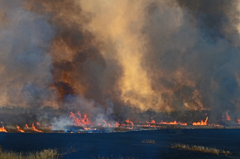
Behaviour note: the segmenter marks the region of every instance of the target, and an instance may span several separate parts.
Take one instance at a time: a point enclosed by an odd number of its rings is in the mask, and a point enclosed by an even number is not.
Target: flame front
[[[209,125],[207,123],[208,119],[208,115],[205,120],[206,121],[201,120],[200,122],[193,122],[192,125]]]
[[[162,124],[173,125],[187,125],[187,123],[177,122],[178,121],[168,122],[164,122],[162,121],[158,124]]]
[[[79,117],[79,118],[75,116],[75,114],[71,112],[70,111],[70,116],[75,123],[75,125],[80,126],[86,125],[90,125],[91,123],[90,124],[89,119],[85,113],[83,116],[83,118],[79,111],[78,110],[77,114]]]
[[[16,125],[17,131],[19,132],[23,132],[25,131],[21,129],[20,126]]]
[[[74,125],[79,126],[86,126],[91,125],[91,121],[90,123],[88,116],[87,118],[87,114],[84,114],[82,118],[82,116],[79,111],[77,113],[78,117],[76,117],[76,115],[72,112],[70,112],[70,118],[72,118],[72,120],[74,124]]]
[[[0,129],[0,132],[7,132],[7,131],[3,125]]]
[[[73,112],[70,112],[70,118],[71,118],[73,123],[71,124],[76,126],[80,126],[84,127],[85,130],[89,130],[89,127],[99,126],[106,127],[118,127],[120,124],[117,122],[107,122],[106,120],[102,119],[99,120],[101,121],[96,121],[95,123],[91,121],[87,115],[87,114],[80,115],[82,114],[78,111],[75,115]]]
[[[7,131],[4,126],[3,122],[1,122],[2,126],[0,129],[0,132],[7,132]]]
[[[132,125],[130,126],[134,126],[133,122],[128,119],[124,121],[127,123]]]
[[[156,121],[155,120],[151,118],[151,121],[150,122],[146,121],[147,124],[156,124]]]
[[[43,131],[36,129],[35,125],[34,124],[33,122],[32,125],[32,130],[36,132],[43,132]]]

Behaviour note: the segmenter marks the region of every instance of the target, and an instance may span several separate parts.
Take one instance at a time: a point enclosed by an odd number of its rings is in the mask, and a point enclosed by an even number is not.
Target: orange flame
[[[238,119],[238,123],[240,126],[240,119]]]
[[[133,126],[134,126],[133,122],[128,119],[126,120],[125,121],[125,122],[132,125]]]
[[[24,127],[29,128],[27,124],[24,125],[26,126]]]
[[[147,124],[156,124],[155,120],[152,118],[150,122],[146,121]]]
[[[208,117],[208,115],[205,120],[206,121],[201,120],[200,122],[193,122],[192,125],[207,125]]]
[[[34,123],[32,123],[32,130],[36,132],[43,132],[43,131],[36,129],[36,126],[35,128]]]
[[[162,121],[158,124],[162,124],[175,125],[187,125],[187,123],[183,123],[175,121],[171,122],[164,122]]]
[[[115,127],[119,127],[121,125],[117,122],[115,122]]]
[[[78,117],[76,117],[76,115],[72,112],[70,112],[70,118],[72,118],[72,121],[75,123],[73,124],[77,126],[81,126],[90,125],[91,124],[86,114],[83,115],[83,118],[79,111],[77,113]]]
[[[226,120],[229,121],[231,120],[230,116],[228,114],[228,110],[226,113]]]
[[[2,126],[1,128],[0,126],[0,132],[7,132],[7,131],[4,126],[3,123],[4,122],[1,122]]]
[[[20,132],[24,132],[25,131],[21,129],[20,126],[16,125],[16,126],[18,130],[16,131]]]
[[[0,128],[0,132],[7,132],[7,131],[4,126]]]

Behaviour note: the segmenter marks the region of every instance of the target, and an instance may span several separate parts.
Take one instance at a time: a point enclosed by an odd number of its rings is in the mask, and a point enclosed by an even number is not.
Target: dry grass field
[[[195,151],[205,153],[209,153],[218,155],[220,154],[224,154],[225,156],[230,155],[231,155],[231,152],[230,151],[220,150],[215,148],[211,148],[207,147],[194,145],[192,146],[184,144],[174,144],[170,147],[172,148],[183,149],[181,150]]]
[[[48,149],[38,152],[25,154],[12,152],[2,151],[2,149],[0,149],[0,159],[57,159],[59,156],[58,151],[55,149]]]

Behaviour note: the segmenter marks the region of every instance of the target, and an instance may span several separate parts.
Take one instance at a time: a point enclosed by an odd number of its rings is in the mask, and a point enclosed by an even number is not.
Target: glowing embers
[[[1,122],[2,126],[1,128],[0,126],[0,132],[7,132],[7,131],[4,126],[3,123],[4,122]]]
[[[173,125],[187,125],[187,123],[177,122],[178,121],[168,122],[164,122],[162,121],[158,124],[162,124]]]
[[[146,121],[147,124],[152,124],[147,126],[150,126],[155,127],[153,126],[157,124],[168,125],[187,125],[187,123],[179,122],[175,121],[165,122],[161,120],[161,122],[157,123],[152,117],[150,122]]]
[[[20,126],[16,125],[17,131],[19,132],[23,132],[25,131],[21,129]]]
[[[206,121],[201,120],[200,122],[193,122],[192,125],[209,125],[207,123],[208,119],[208,115],[205,120]]]

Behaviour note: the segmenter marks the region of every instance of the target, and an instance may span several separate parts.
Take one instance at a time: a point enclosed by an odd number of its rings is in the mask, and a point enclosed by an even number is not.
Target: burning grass
[[[25,154],[21,153],[10,152],[6,151],[2,151],[1,147],[0,150],[0,159],[57,159],[59,156],[57,149],[48,149],[38,152]]]
[[[193,151],[205,153],[209,153],[218,155],[220,154],[224,154],[225,156],[233,154],[229,151],[221,150],[215,148],[211,148],[207,147],[194,145],[192,146],[184,144],[174,144],[171,147],[171,148],[175,148],[184,150]]]

